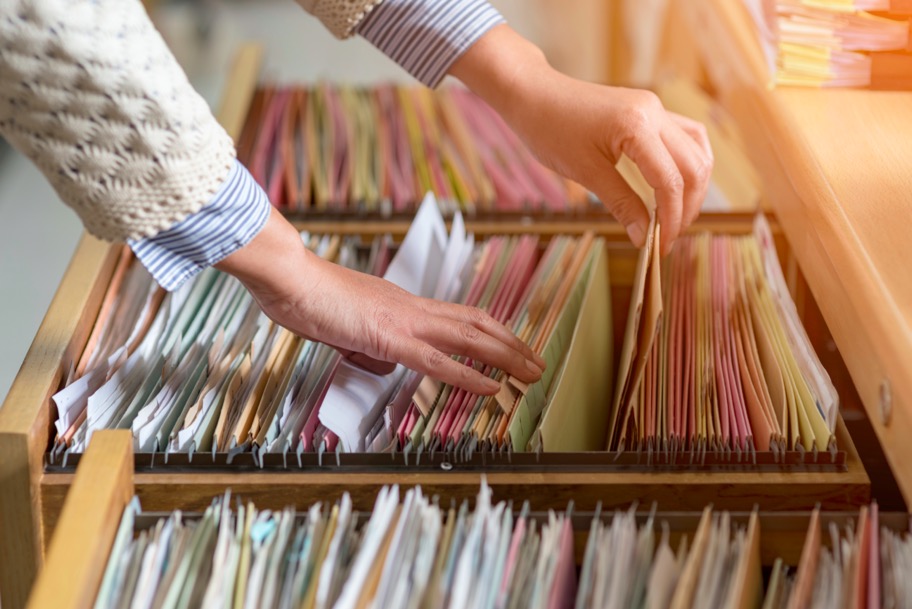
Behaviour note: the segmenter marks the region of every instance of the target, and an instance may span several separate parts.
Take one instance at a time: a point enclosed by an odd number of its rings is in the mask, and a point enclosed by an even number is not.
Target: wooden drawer
[[[50,608],[58,609],[90,607],[94,602],[119,523],[119,518],[136,489],[130,453],[131,437],[127,431],[101,431],[95,435],[83,462],[78,468],[73,488],[66,500],[58,529],[51,542],[46,565],[37,581],[27,606],[33,609]],[[743,586],[737,597],[743,600],[738,606],[753,606],[757,595],[763,586],[760,569],[780,558],[788,565],[799,566],[802,559],[802,549],[811,519],[811,512],[776,513],[763,511],[756,515],[756,530],[749,527],[755,516],[748,512],[730,513],[732,523],[746,527],[753,534],[744,551],[753,558],[746,562],[752,575],[735,577],[736,585]],[[677,547],[682,536],[692,540],[701,518],[701,511],[661,510],[655,516],[655,522],[667,524],[672,547]],[[593,513],[575,512],[572,518],[576,559],[581,564]],[[908,531],[909,515],[896,513],[881,516],[879,522],[884,528],[899,532]],[[853,521],[854,513],[822,513],[820,520],[822,527],[832,522],[841,526]],[[304,511],[311,502],[333,500],[330,496],[308,499],[286,496],[283,505],[293,505]],[[137,530],[152,527],[161,513],[148,512],[149,505],[142,504],[148,515],[139,515],[136,522]],[[641,523],[649,514],[642,511],[638,516]],[[209,505],[212,496],[205,498],[201,505]]]
[[[532,463],[523,469],[513,465],[457,468],[453,471],[388,467],[324,467],[293,471],[145,467],[141,458],[132,484],[147,510],[199,510],[227,488],[265,508],[307,504],[350,492],[358,508],[370,508],[377,490],[384,484],[421,485],[427,493],[458,499],[475,496],[483,468],[496,497],[530,498],[534,509],[564,508],[571,499],[579,509],[594,509],[597,501],[608,507],[656,501],[666,510],[698,510],[710,502],[723,509],[748,510],[758,503],[768,510],[810,509],[817,504],[832,510],[853,508],[870,500],[870,481],[846,426],[840,421],[837,430],[840,463],[805,461],[799,464],[762,466],[732,463],[708,467],[657,468],[635,463],[609,463],[604,454],[554,467]],[[51,440],[53,413],[50,398],[85,345],[97,316],[121,246],[112,246],[84,236],[0,413],[0,555],[18,557],[17,562],[5,561],[0,574],[3,607],[22,607],[74,476],[72,469],[46,468],[46,452]],[[579,217],[558,222],[527,220],[508,222],[470,221],[467,228],[479,235],[533,232],[543,235],[576,234],[592,229],[609,240],[613,306],[616,312],[626,311],[636,256],[621,227],[612,221]],[[246,110],[244,91],[251,92],[258,75],[259,51],[249,47],[241,52],[220,116],[229,133],[237,135]],[[780,230],[774,227],[784,267],[791,279],[793,294],[819,353],[831,339]],[[306,227],[320,232],[374,234],[378,232],[404,234],[406,222],[378,224],[323,221]],[[704,218],[692,229],[741,234],[750,231],[750,217],[711,215]],[[842,364],[838,354],[829,353],[835,383],[843,389],[841,400],[850,410],[859,401],[849,380],[837,377]],[[623,315],[615,314],[615,337],[622,337]]]
[[[349,492],[358,508],[368,509],[383,484],[420,485],[428,492],[458,499],[474,497],[483,470],[497,498],[529,498],[534,509],[562,509],[571,499],[579,509],[594,509],[598,501],[607,507],[654,501],[680,509],[698,510],[710,501],[721,508],[747,510],[757,503],[770,510],[810,509],[818,503],[828,509],[847,509],[870,500],[870,482],[844,422],[838,422],[836,463],[831,454],[821,454],[817,460],[792,454],[788,463],[775,462],[767,455],[756,463],[733,459],[702,464],[681,463],[665,466],[628,453],[619,459],[612,453],[515,454],[508,457],[456,461],[442,455],[420,464],[401,455],[373,454],[307,455],[301,467],[289,457],[287,465],[279,455],[262,467],[245,455],[236,456],[229,467],[221,455],[214,463],[207,457],[170,456],[167,465],[161,455],[135,455],[135,488],[143,503],[150,510],[202,510],[213,496],[229,488],[263,506],[278,507],[287,503],[307,503]],[[609,275],[611,279],[614,352],[620,352],[628,305],[637,253],[618,224],[606,223],[598,229],[608,242]],[[45,460],[40,479],[41,526],[46,536],[53,530],[79,457],[69,457],[65,466]],[[702,218],[694,229],[740,235],[750,231],[750,216],[713,215]],[[794,273],[794,288],[810,329],[823,333],[813,338],[818,344],[826,342],[825,327],[813,319],[817,312],[799,275]],[[369,235],[379,227],[369,223],[315,222],[301,227],[322,232]],[[501,223],[468,224],[479,235],[538,230],[539,226],[505,226]],[[540,232],[546,236],[553,230],[578,234],[592,225],[566,222],[559,226],[543,225]],[[394,234],[404,234],[407,224],[382,226]],[[841,399],[849,409],[857,399],[850,389]],[[788,266],[787,244],[780,238],[779,248]],[[540,492],[528,493],[531,484],[541,488]]]

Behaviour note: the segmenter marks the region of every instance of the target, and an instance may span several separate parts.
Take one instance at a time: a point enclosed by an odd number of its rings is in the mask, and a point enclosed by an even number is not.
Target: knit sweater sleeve
[[[234,143],[214,119],[205,101],[197,94],[151,22],[139,0],[0,0],[0,132],[11,144],[33,160],[49,180],[63,201],[77,212],[89,232],[105,240],[139,239],[157,234],[198,211],[214,197],[234,166]]]
[[[364,19],[383,0],[296,0],[307,12],[318,18],[333,35],[340,39],[347,38],[353,35],[357,27]]]

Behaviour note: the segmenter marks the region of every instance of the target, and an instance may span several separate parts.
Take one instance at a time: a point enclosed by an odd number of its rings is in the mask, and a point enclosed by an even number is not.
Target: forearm
[[[283,298],[290,287],[309,283],[308,270],[313,267],[315,257],[304,245],[297,230],[274,207],[260,232],[245,246],[216,263],[215,267],[236,277],[259,299],[268,299],[270,304],[275,300]]]
[[[539,94],[553,85],[563,76],[549,65],[544,54],[537,46],[514,31],[509,25],[501,24],[490,30],[452,64],[448,74],[457,78],[476,94],[484,100],[511,124],[520,119],[518,109],[534,101]]]

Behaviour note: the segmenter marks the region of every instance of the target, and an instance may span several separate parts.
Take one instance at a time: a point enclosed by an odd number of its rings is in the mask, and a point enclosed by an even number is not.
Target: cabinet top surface
[[[816,212],[827,217],[815,225],[815,230],[826,230],[827,226],[847,232],[829,243],[838,243],[859,258],[871,271],[876,293],[869,296],[881,298],[883,305],[893,307],[894,319],[901,320],[903,332],[912,340],[912,241],[909,236],[912,225],[912,92],[795,89],[781,88],[773,93],[801,131],[802,136],[831,192],[821,194],[820,205]]]

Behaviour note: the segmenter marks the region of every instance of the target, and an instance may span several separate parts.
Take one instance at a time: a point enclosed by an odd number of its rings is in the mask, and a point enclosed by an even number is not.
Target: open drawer
[[[857,559],[864,567],[855,567],[862,590],[881,587],[880,541],[876,538],[896,534],[898,539],[908,539],[910,520],[908,513],[879,514],[875,525],[868,525],[872,512],[864,506],[857,521],[853,513],[814,512],[734,512],[721,515],[718,507],[694,511],[667,511],[640,505],[638,512],[588,512],[567,508],[566,517],[536,512],[517,517],[536,521],[538,527],[557,526],[565,539],[557,551],[559,571],[566,580],[555,579],[551,594],[565,594],[566,606],[586,588],[587,578],[581,573],[607,573],[612,558],[593,559],[596,551],[612,539],[605,531],[594,528],[596,520],[604,526],[622,519],[621,525],[641,532],[654,526],[650,539],[649,564],[658,569],[658,558],[652,559],[652,548],[666,547],[664,551],[678,552],[678,566],[663,563],[662,569],[681,569],[669,594],[679,602],[676,606],[690,606],[692,601],[681,600],[693,595],[696,581],[704,577],[712,557],[723,555],[733,560],[729,583],[722,588],[727,591],[714,607],[757,607],[775,582],[789,574],[798,593],[809,594],[820,554],[827,550],[819,535],[830,527],[855,531],[859,542],[853,549],[866,557]],[[116,581],[108,557],[124,548],[143,531],[150,533],[169,513],[136,511],[137,506],[130,500],[134,493],[130,434],[125,431],[100,431],[93,438],[63,509],[59,526],[51,542],[46,565],[32,590],[28,605],[31,609],[92,607],[99,594],[104,581]],[[297,513],[281,512],[283,520],[290,515],[292,526],[300,527],[314,518],[314,512],[307,513],[310,502],[289,500],[283,508],[294,507]],[[390,541],[372,550],[365,536],[358,552],[379,552],[378,558],[401,547]],[[184,514],[170,524],[182,528],[202,517],[212,522],[216,514],[210,511],[206,515]],[[361,530],[373,516],[370,505],[351,515],[352,523]],[[454,519],[454,511],[445,517],[446,508],[416,508],[414,502],[411,509],[436,513],[440,519]],[[725,536],[728,550],[723,554],[716,545],[709,547],[710,536]],[[396,562],[397,567],[383,567],[384,578],[405,576]],[[357,578],[358,569],[347,571],[336,593],[347,589],[348,578]],[[616,538],[611,555],[616,561],[623,550]],[[289,558],[302,559],[304,552],[286,548]],[[255,506],[242,491],[237,505]],[[376,586],[353,586],[360,596]],[[284,535],[278,525],[263,535]],[[326,510],[334,501],[326,498],[318,500]],[[195,543],[218,554],[212,543]],[[763,577],[771,569],[780,573],[774,578]],[[183,584],[185,592],[203,584]],[[280,586],[283,595],[291,594],[291,587]],[[384,518],[379,516],[373,526],[383,526]],[[291,582],[291,576],[283,570],[281,576]],[[511,586],[511,594],[519,594],[519,589]],[[647,594],[656,593],[643,583]],[[390,561],[380,559],[377,568]],[[421,535],[434,535],[433,528]],[[278,522],[280,511],[271,516]],[[222,507],[215,511],[226,517]],[[881,580],[889,586],[890,577]],[[208,574],[208,568],[196,567]],[[302,588],[297,594],[307,596]]]

